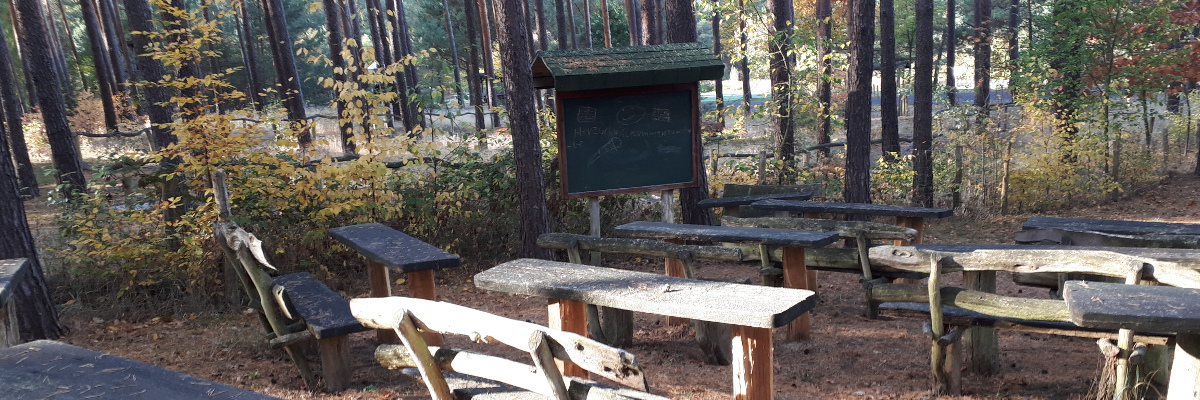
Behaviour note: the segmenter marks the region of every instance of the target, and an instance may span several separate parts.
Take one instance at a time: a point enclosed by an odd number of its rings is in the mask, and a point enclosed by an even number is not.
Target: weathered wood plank
[[[812,291],[683,279],[653,274],[532,259],[521,259],[508,262],[475,275],[474,283],[483,289],[561,299],[661,315],[764,328],[782,327],[816,305],[816,295]]]
[[[770,217],[750,218],[722,217],[722,226],[752,227],[795,230],[837,232],[842,238],[856,238],[861,231],[868,240],[915,240],[917,232],[915,229],[880,223],[861,221],[839,221],[824,219]]]
[[[953,216],[953,210],[932,208],[898,206],[862,203],[848,203],[778,200],[764,200],[752,204],[753,208],[768,210],[796,212],[804,212],[882,216],[933,218],[944,218]]]
[[[1064,245],[1046,245],[1031,247],[1027,245],[1007,244],[920,244],[912,247],[926,251],[942,253],[967,253],[979,250],[1047,250],[1096,252],[1101,251],[1154,260],[1172,262],[1193,269],[1200,269],[1200,249],[1158,248],[1125,247],[1113,246],[1086,246]]]
[[[705,208],[728,207],[749,205],[757,201],[777,199],[778,200],[807,200],[813,197],[811,192],[793,192],[791,193],[781,193],[752,195],[729,197],[711,198],[702,200],[697,203],[700,206]]]
[[[348,301],[327,287],[308,272],[301,272],[281,276],[274,279],[276,285],[283,287],[285,298],[290,306],[305,322],[315,338],[320,339],[341,336],[367,330],[352,316]]]
[[[983,314],[1002,319],[1006,318],[1013,319],[1045,321],[1070,321],[1065,303],[1058,300],[1024,298],[1012,297],[954,287],[942,287],[939,291],[942,299],[941,304]],[[882,302],[895,302],[928,303],[928,287],[922,284],[883,284],[881,285],[871,285],[870,290],[872,299]]]
[[[834,243],[839,237],[833,232],[798,231],[781,229],[755,228],[678,224],[644,221],[639,221],[618,226],[615,230],[618,234],[635,237],[662,239],[672,239],[761,244],[800,247],[821,247]]]
[[[1200,333],[1200,288],[1186,288],[1077,281],[1070,281],[1065,285],[1064,295],[1071,321],[1081,326],[1112,329],[1120,328],[1143,332]]]
[[[951,325],[964,326],[988,326],[1005,330],[1099,339],[1103,338],[1116,340],[1118,331],[1079,327],[1072,322],[1054,321],[1041,321],[1010,318],[1001,318],[946,305],[943,309],[944,322]],[[886,302],[879,305],[881,315],[893,317],[928,320],[930,316],[928,304],[901,302]],[[1153,345],[1166,345],[1169,334],[1146,333],[1134,335],[1137,342]]]
[[[276,399],[276,398],[182,374],[155,366],[58,342],[42,340],[23,344],[0,350],[0,397],[22,399],[62,398],[85,399],[95,398],[116,399],[212,399],[235,400]]]
[[[694,259],[705,259],[727,261],[743,261],[743,256],[741,251],[735,248],[724,247],[676,244],[659,240],[627,238],[603,238],[584,235],[561,233],[548,233],[539,236],[537,243],[541,247],[550,249],[563,250],[569,249],[573,242],[581,251],[593,251],[605,253],[632,254],[650,257],[679,258],[681,254],[690,253]]]
[[[1167,400],[1192,400],[1200,398],[1200,335],[1194,334],[1180,334],[1177,338],[1174,359],[1171,369]]]
[[[409,272],[459,267],[460,263],[459,257],[394,229],[378,223],[368,223],[329,229],[328,232],[333,238],[356,251],[368,259],[403,272]]]
[[[1187,235],[1200,236],[1200,224],[1173,223],[1081,218],[1071,218],[1039,216],[1029,218],[1021,227],[1026,230],[1035,229],[1055,229],[1080,232],[1097,232],[1121,235]]]
[[[20,282],[28,272],[28,261],[24,258],[18,258],[16,259],[10,259],[0,260],[0,305],[6,304]]]

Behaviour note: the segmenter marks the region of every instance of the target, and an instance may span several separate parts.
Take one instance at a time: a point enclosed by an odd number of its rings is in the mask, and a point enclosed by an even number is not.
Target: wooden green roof
[[[537,89],[553,88],[557,91],[570,91],[685,83],[719,79],[724,75],[724,65],[707,46],[697,43],[681,43],[660,45],[574,50],[540,51],[532,65],[533,84]]]

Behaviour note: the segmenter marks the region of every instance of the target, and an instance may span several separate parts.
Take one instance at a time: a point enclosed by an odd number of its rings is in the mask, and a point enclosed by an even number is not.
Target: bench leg
[[[684,278],[686,275],[682,260],[669,257],[665,259],[665,269],[664,274],[667,276]],[[671,317],[666,317],[666,324],[669,326],[681,326],[689,324],[689,320],[685,318]],[[668,242],[678,244],[684,244],[686,241],[678,240],[665,240]]]
[[[426,270],[407,273],[407,283],[411,297],[429,300],[436,301],[436,292],[434,274],[433,270]],[[421,332],[428,346],[441,346],[444,340],[439,332]]]
[[[331,392],[340,392],[349,386],[350,380],[349,349],[348,351],[347,336],[338,336],[340,337],[326,338],[318,340],[320,362],[322,366],[322,375],[324,379],[326,389]]]
[[[975,374],[989,376],[998,373],[1000,369],[1000,362],[997,331],[991,327],[970,327],[964,333],[961,339],[962,346],[967,353],[968,369]],[[996,275],[994,271],[963,272],[964,286],[968,289],[989,293],[996,293]]]
[[[895,225],[916,230],[916,234],[914,238],[911,242],[904,240],[895,240],[893,245],[900,246],[904,246],[922,243],[923,231],[923,224],[924,218],[920,217],[903,217],[897,216]],[[916,284],[920,282],[918,279],[904,278],[895,279],[895,283],[912,284]]]
[[[389,297],[392,295],[391,288],[391,281],[387,267],[379,263],[372,261],[367,261],[368,280],[369,284],[371,297]],[[389,329],[378,329],[376,332],[377,341],[382,344],[399,344],[400,340],[393,330]]]
[[[16,302],[10,299],[5,306],[0,306],[0,348],[7,348],[21,343],[18,326],[18,318],[16,312]]]
[[[1174,360],[1171,370],[1170,384],[1168,388],[1167,400],[1190,400],[1200,398],[1200,335],[1194,334],[1181,334],[1177,334]]]
[[[809,282],[810,274],[805,263],[805,248],[783,247],[783,279],[785,288],[812,290],[814,285]],[[786,341],[792,341],[808,340],[811,336],[811,314],[806,312],[789,324],[786,329]]]
[[[747,400],[770,399],[774,398],[773,385],[773,351],[771,329],[740,326],[733,326],[732,354],[733,394],[735,400]]]
[[[587,336],[587,330],[586,303],[564,300],[550,299],[548,306],[548,328]],[[587,377],[586,371],[577,365],[556,360],[563,376]]]

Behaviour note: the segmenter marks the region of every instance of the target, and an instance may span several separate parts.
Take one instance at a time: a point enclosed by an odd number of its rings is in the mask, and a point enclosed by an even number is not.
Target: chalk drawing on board
[[[581,123],[594,123],[597,113],[597,109],[593,107],[581,106],[578,111],[577,121]]]
[[[663,108],[652,108],[652,121],[671,122],[671,117],[670,110]]]
[[[620,148],[623,143],[621,139],[617,137],[612,137],[602,146],[598,149],[589,161],[588,166],[591,167],[599,158],[608,153],[610,153]]]
[[[629,125],[640,122],[645,117],[645,110],[643,107],[635,105],[629,105],[621,108],[617,114],[617,122],[623,125]]]

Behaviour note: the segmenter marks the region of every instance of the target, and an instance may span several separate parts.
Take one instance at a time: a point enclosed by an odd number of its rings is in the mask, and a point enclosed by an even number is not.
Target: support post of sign
[[[601,223],[600,216],[600,197],[590,197],[589,202],[590,230],[589,234],[593,237],[600,237],[600,227]],[[590,264],[594,266],[601,266],[601,252],[592,251],[591,254]]]
[[[663,222],[674,223],[673,203],[674,191],[669,189],[661,191],[660,201],[662,208],[662,218]]]

